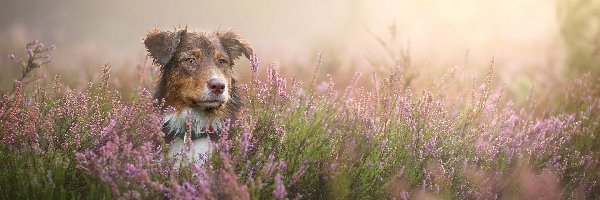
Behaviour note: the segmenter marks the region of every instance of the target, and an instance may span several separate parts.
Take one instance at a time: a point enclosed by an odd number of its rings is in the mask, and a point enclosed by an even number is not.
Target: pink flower
[[[286,193],[285,186],[283,180],[283,178],[280,173],[277,173],[276,177],[275,178],[275,189],[273,192],[274,199],[275,198],[281,200],[285,199]]]

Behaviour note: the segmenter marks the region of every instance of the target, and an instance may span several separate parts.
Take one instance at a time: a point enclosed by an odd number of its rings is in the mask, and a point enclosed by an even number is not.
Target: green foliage
[[[101,181],[90,176],[86,173],[77,169],[75,160],[67,155],[62,155],[61,152],[54,152],[44,155],[40,155],[34,152],[29,151],[25,152],[20,152],[0,146],[0,181],[0,188],[3,192],[0,195],[0,199],[111,199],[111,194],[109,188]]]
[[[583,76],[562,88],[566,95],[557,102],[556,109],[541,116],[526,108],[516,107],[502,100],[502,88],[497,93],[492,86],[494,67],[493,61],[479,88],[473,86],[471,94],[457,102],[446,100],[442,94],[428,92],[414,93],[396,72],[385,78],[373,77],[373,88],[356,88],[354,84],[361,74],[356,75],[342,95],[334,90],[332,81],[319,90],[313,83],[307,91],[294,79],[291,88],[286,88],[287,79],[279,75],[272,65],[267,67],[267,81],[260,82],[254,69],[252,83],[240,87],[243,106],[237,119],[224,123],[224,138],[217,143],[216,151],[205,166],[186,163],[178,169],[174,169],[172,160],[164,158],[160,151],[165,144],[160,138],[160,117],[147,91],[142,91],[138,99],[122,102],[120,95],[112,90],[109,84],[109,66],[104,66],[100,82],[92,84],[83,92],[61,92],[58,78],[51,91],[39,88],[33,92],[25,92],[17,82],[14,95],[4,95],[0,101],[0,199],[64,199],[163,198],[270,199],[274,198],[327,199],[364,199],[419,198],[476,199],[546,197],[551,193],[557,198],[598,198],[598,165],[600,146],[598,138],[600,115],[599,80],[592,76]],[[539,187],[551,188],[541,194],[536,192]],[[258,60],[252,60],[253,69],[258,67]]]
[[[590,71],[596,75],[600,74],[600,2],[587,0],[572,0],[568,1],[557,1],[557,10],[560,29],[567,53],[565,71],[570,74],[575,75],[581,74]]]

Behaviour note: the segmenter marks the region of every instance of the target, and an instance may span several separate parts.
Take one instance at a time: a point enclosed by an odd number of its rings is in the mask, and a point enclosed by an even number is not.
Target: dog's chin
[[[222,107],[226,104],[229,99],[227,96],[223,95],[205,95],[205,96],[198,98],[187,98],[186,101],[189,107],[190,107],[203,110],[209,110],[218,109]]]
[[[213,108],[217,108],[221,106],[226,102],[222,100],[209,100],[207,101],[202,101],[197,103],[196,106],[202,108],[212,109]]]
[[[201,100],[195,101],[195,105],[197,108],[204,109],[213,109],[221,107],[226,103],[227,99],[227,98],[216,96],[208,96],[210,97],[205,97],[205,98]]]

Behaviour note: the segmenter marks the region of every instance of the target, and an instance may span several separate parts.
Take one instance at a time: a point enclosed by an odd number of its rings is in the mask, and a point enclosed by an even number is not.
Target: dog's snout
[[[214,78],[208,81],[208,84],[207,84],[210,91],[215,94],[222,94],[225,88],[225,84],[222,80]]]

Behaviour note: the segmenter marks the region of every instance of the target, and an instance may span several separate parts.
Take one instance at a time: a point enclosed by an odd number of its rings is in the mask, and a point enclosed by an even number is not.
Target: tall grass
[[[363,88],[356,84],[364,75],[357,73],[345,90],[335,90],[331,75],[321,84],[310,83],[307,87],[298,79],[283,77],[274,65],[261,65],[256,57],[251,60],[251,81],[239,87],[244,104],[237,119],[224,121],[224,132],[210,161],[201,167],[190,162],[175,170],[173,160],[165,158],[165,144],[160,130],[162,115],[169,110],[160,110],[146,89],[139,89],[136,95],[120,94],[110,85],[110,66],[102,66],[100,81],[90,84],[84,92],[64,89],[58,76],[49,88],[41,82],[33,89],[25,90],[21,81],[16,81],[14,93],[3,95],[0,101],[0,193],[2,199],[57,199],[73,198],[96,199],[145,199],[150,198],[205,199],[413,199],[433,198],[470,199],[560,198],[595,199],[600,193],[600,142],[598,138],[600,117],[600,94],[594,93],[600,83],[598,77],[582,76],[557,91],[556,109],[541,115],[536,103],[546,101],[532,96],[529,107],[514,106],[492,82],[496,67],[492,60],[487,74],[459,101],[447,100],[442,90],[413,92],[397,70],[385,76],[370,75],[373,87]],[[260,67],[266,67],[266,79],[258,79]]]

